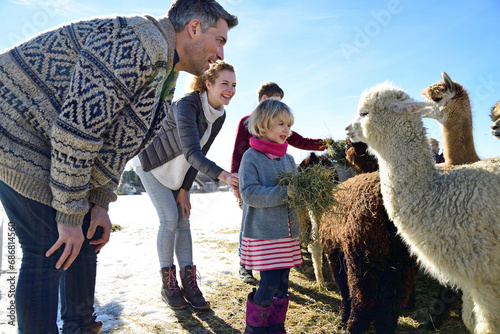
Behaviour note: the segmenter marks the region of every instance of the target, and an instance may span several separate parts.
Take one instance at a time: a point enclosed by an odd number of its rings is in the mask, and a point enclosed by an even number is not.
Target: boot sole
[[[180,306],[170,304],[167,299],[162,296],[162,300],[172,309],[177,310],[183,310],[187,309],[189,305],[188,304],[182,305],[178,305]]]
[[[206,305],[201,307],[197,307],[190,303],[189,303],[191,307],[195,310],[207,310],[211,308],[210,302],[206,302],[208,303]]]

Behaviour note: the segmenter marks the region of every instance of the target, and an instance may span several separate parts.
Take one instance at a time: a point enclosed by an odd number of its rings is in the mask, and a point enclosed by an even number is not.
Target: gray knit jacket
[[[270,159],[263,153],[251,148],[244,153],[239,170],[239,182],[241,194],[243,201],[243,208],[242,229],[244,237],[268,240],[289,237],[288,224],[290,220],[290,230],[292,238],[300,236],[300,228],[296,210],[286,205],[287,196],[287,190],[286,186],[277,185],[277,179],[280,174],[284,172],[296,172],[297,170],[295,162],[292,156],[288,154],[275,159]]]
[[[175,34],[173,26],[167,18],[156,20],[150,17],[123,17],[101,18],[75,22],[42,34],[0,55],[0,179],[22,195],[57,209],[56,222],[71,226],[79,226],[93,202],[107,209],[109,203],[116,200],[115,192],[126,163],[146,146],[159,129],[171,103],[177,74],[174,70]]]

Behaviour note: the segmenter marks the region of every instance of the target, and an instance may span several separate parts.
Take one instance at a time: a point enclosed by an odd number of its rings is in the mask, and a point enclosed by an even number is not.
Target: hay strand
[[[338,183],[335,179],[336,171],[330,167],[319,165],[314,165],[300,170],[296,173],[282,173],[278,178],[278,184],[283,185],[291,185],[293,189],[293,197],[288,197],[288,205],[297,209],[299,213],[309,210],[314,212],[317,220],[321,220],[325,213],[331,212],[338,203],[334,198],[333,195],[337,190]]]

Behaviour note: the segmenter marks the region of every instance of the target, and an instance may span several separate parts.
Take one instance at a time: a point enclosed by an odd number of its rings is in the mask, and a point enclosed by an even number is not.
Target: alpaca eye
[[[362,117],[369,115],[368,114],[368,112],[361,112],[358,114]]]
[[[433,101],[436,102],[436,103],[441,101],[443,99],[441,97],[440,97],[433,98]]]

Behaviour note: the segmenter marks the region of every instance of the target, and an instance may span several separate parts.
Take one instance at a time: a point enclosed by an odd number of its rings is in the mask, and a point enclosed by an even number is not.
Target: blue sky
[[[223,168],[229,169],[236,128],[240,118],[253,110],[257,104],[256,91],[262,82],[276,81],[285,91],[284,101],[295,111],[296,123],[291,129],[306,137],[344,139],[344,127],[354,116],[361,91],[387,79],[406,90],[417,100],[423,100],[420,91],[441,79],[441,71],[446,71],[453,80],[459,82],[468,90],[472,103],[475,145],[480,158],[500,157],[500,142],[490,135],[490,109],[500,98],[500,4],[498,0],[458,1],[400,0],[379,1],[297,0],[219,0],[225,8],[238,16],[240,24],[229,32],[229,38],[225,51],[225,60],[236,66],[238,79],[237,94],[226,109],[228,117],[208,156]],[[164,15],[171,1],[143,0],[139,1],[123,0],[1,0],[0,52],[40,32],[70,21],[91,17],[115,14],[131,15],[136,14]],[[425,120],[429,135],[441,141],[441,132],[436,120]],[[183,96],[191,77],[183,74],[177,84],[176,97]],[[309,153],[292,148],[289,151],[299,163]]]

